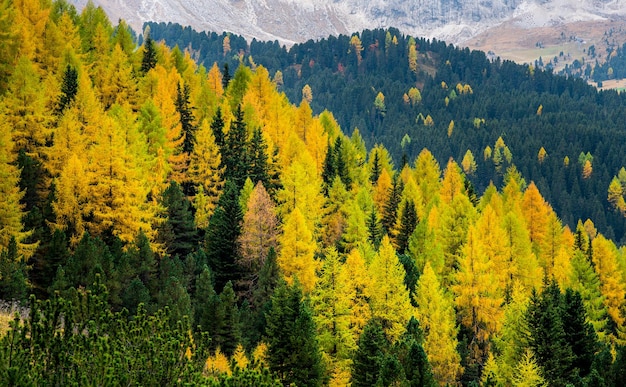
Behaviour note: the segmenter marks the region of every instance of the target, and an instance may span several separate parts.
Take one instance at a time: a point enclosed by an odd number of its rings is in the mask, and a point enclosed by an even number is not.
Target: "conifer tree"
[[[316,324],[320,348],[324,355],[329,371],[338,374],[344,371],[352,353],[356,346],[355,339],[352,335],[350,328],[349,293],[345,283],[341,281],[341,272],[344,268],[336,249],[330,247],[326,252],[320,276],[311,297],[311,305],[313,313],[313,319]]]
[[[415,316],[420,322],[424,332],[424,347],[433,371],[434,378],[442,385],[447,384],[456,384],[463,370],[460,364],[460,357],[456,349],[457,345],[457,330],[452,302],[441,287],[436,275],[428,262],[419,280],[416,292],[416,311]]]
[[[268,148],[262,132],[258,127],[252,131],[252,136],[248,145],[250,158],[249,163],[249,176],[255,186],[258,182],[262,182],[265,187],[270,187],[269,164]]]
[[[279,283],[272,297],[272,305],[270,311],[266,314],[267,324],[265,335],[265,340],[268,344],[268,359],[270,369],[277,374],[284,384],[295,384],[305,386],[322,386],[324,369],[311,313],[306,301],[302,299],[302,291],[297,282],[290,286],[284,281]]]
[[[376,319],[372,317],[365,326],[362,333],[359,337],[357,349],[353,358],[352,374],[351,385],[361,387],[376,385],[379,381],[385,350],[389,345],[384,333],[380,322]]]
[[[317,248],[313,235],[307,225],[304,217],[297,206],[284,220],[283,229],[283,234],[279,238],[280,245],[281,249],[278,257],[278,263],[288,283],[293,284],[296,279],[301,285],[304,292],[308,293],[312,291],[315,285],[316,279],[316,271],[319,264],[314,255]]]
[[[69,64],[68,64],[63,74],[63,79],[61,89],[61,93],[58,98],[57,106],[54,112],[58,115],[62,115],[65,110],[74,100],[78,91],[78,74],[76,69]]]
[[[11,239],[15,238],[21,255],[30,256],[35,246],[25,244],[26,240],[31,233],[23,230],[22,220],[24,215],[23,211],[23,207],[20,202],[24,194],[19,188],[20,171],[16,168],[14,163],[15,157],[13,151],[13,142],[11,138],[11,133],[4,116],[0,111],[0,195],[3,199],[0,202],[0,251],[8,249]]]
[[[370,264],[368,269],[372,282],[370,297],[370,305],[372,309],[372,316],[379,319],[388,338],[393,342],[397,340],[403,332],[409,319],[413,314],[413,309],[409,297],[409,292],[404,283],[404,279],[406,273],[403,266],[399,260],[389,238],[384,236],[378,253]]]
[[[190,156],[190,161],[188,174],[190,182],[195,186],[196,192],[200,192],[200,186],[203,193],[206,197],[206,202],[202,208],[196,206],[196,210],[209,216],[213,213],[223,187],[224,183],[223,179],[224,169],[219,148],[216,143],[216,140],[208,123],[205,120],[201,125],[196,136],[196,144]]]
[[[244,119],[243,112],[239,104],[235,113],[234,121],[232,121],[227,135],[225,141],[225,145],[222,152],[225,168],[225,180],[231,180],[238,188],[242,187],[248,174],[248,154],[246,150],[248,149],[248,137],[246,125]]]
[[[241,233],[241,229],[242,215],[238,200],[238,190],[234,183],[227,181],[225,185],[223,193],[219,200],[216,210],[211,218],[207,229],[205,242],[206,246],[206,250],[211,269],[215,277],[215,290],[221,292],[226,283],[231,280],[235,282],[239,279],[240,271],[237,264],[237,256],[238,248],[237,241]]]
[[[371,309],[369,305],[369,296],[371,291],[372,280],[366,266],[365,260],[360,252],[354,248],[348,255],[340,273],[340,282],[345,284],[348,300],[348,309],[350,312],[350,328],[354,341],[356,341],[364,327],[371,317]]]
[[[418,222],[418,220],[414,202],[409,199],[403,207],[399,219],[399,226],[397,235],[395,241],[396,248],[398,252],[403,253],[409,248],[409,239],[416,227]]]
[[[393,231],[396,224],[398,207],[400,203],[403,189],[403,184],[398,174],[395,174],[392,181],[392,184],[389,190],[388,198],[385,203],[384,208],[382,219],[382,225],[385,232],[393,236]]]
[[[144,74],[156,66],[157,62],[157,55],[156,46],[148,31],[144,34],[146,35],[143,47],[143,53],[142,57],[141,70]]]
[[[167,253],[173,256],[177,256],[182,259],[197,249],[198,241],[198,233],[195,224],[190,202],[184,195],[178,183],[173,180],[163,194],[161,201],[162,205],[166,210],[166,220],[159,228],[159,242],[163,243],[167,249]]]

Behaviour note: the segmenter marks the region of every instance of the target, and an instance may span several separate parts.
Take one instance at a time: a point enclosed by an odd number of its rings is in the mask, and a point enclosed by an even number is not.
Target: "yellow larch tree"
[[[49,18],[50,10],[48,7],[44,7],[44,3],[38,0],[16,0],[12,2],[15,10],[15,22],[18,27],[20,46],[20,54],[35,62],[43,62],[43,56],[45,51],[44,42],[44,36],[47,22]]]
[[[499,279],[496,275],[497,268],[486,253],[481,236],[475,226],[469,226],[467,241],[463,247],[458,271],[455,275],[455,283],[452,288],[455,295],[455,302],[463,325],[469,329],[472,335],[469,346],[470,354],[470,364],[482,364],[486,360],[489,349],[489,339],[501,329],[503,312],[502,306],[504,299]]]
[[[425,210],[429,210],[432,204],[438,203],[441,187],[441,171],[438,163],[430,151],[426,149],[423,149],[418,156],[415,162],[415,179],[422,193],[423,207]]]
[[[467,233],[469,226],[473,223],[476,216],[476,210],[471,203],[465,194],[457,194],[449,205],[444,205],[439,216],[437,227],[435,231],[436,242],[440,244],[442,248],[444,257],[444,261],[442,277],[442,282],[446,287],[453,282],[453,273],[459,266],[459,259],[461,255],[461,250],[463,245],[467,239]]]
[[[354,35],[353,34],[350,40],[350,44],[354,50],[356,55],[357,60],[357,64],[360,65],[362,61],[362,54],[363,48],[362,43],[358,35]]]
[[[14,165],[15,157],[13,150],[14,145],[11,136],[10,128],[4,115],[0,109],[0,196],[3,200],[0,200],[0,251],[7,249],[12,237],[16,240],[20,254],[27,258],[34,252],[36,245],[25,244],[25,239],[29,237],[30,233],[23,230],[22,220],[23,216],[23,207],[20,202],[24,194],[19,188],[20,170]]]
[[[465,154],[462,160],[461,164],[463,168],[463,170],[466,174],[471,175],[475,173],[477,168],[477,165],[474,157],[472,152],[468,149]]]
[[[555,264],[557,260],[557,256],[563,246],[562,235],[563,237],[563,227],[555,212],[550,209],[546,214],[545,225],[545,230],[539,242],[538,256],[539,262],[548,278],[552,278],[555,274]]]
[[[620,270],[617,257],[618,253],[614,244],[600,234],[592,240],[592,260],[601,282],[601,291],[604,296],[608,314],[618,327],[622,327],[626,321],[625,306],[626,308],[626,285],[623,280],[623,276]]]
[[[546,203],[535,184],[532,181],[524,192],[521,205],[523,215],[529,229],[530,239],[535,249],[537,249],[539,244],[544,237],[546,232],[548,216],[551,209],[548,203]]]
[[[463,177],[461,174],[461,170],[456,162],[451,157],[443,174],[443,179],[441,185],[440,194],[441,198],[444,203],[450,204],[456,196],[462,194],[465,190],[463,181]]]
[[[148,189],[140,183],[137,178],[141,173],[138,169],[135,158],[128,150],[132,146],[126,142],[124,131],[115,120],[108,116],[103,116],[99,133],[94,144],[89,151],[89,163],[86,169],[90,188],[90,201],[93,207],[93,221],[88,223],[88,230],[95,235],[99,235],[110,230],[123,241],[128,242],[133,241],[141,229],[152,241],[153,234],[152,223],[156,214],[156,205],[146,201]]]
[[[418,281],[415,297],[416,306],[415,315],[424,333],[424,348],[433,371],[433,375],[441,386],[450,385],[457,385],[463,370],[460,363],[461,358],[456,348],[458,344],[457,337],[458,329],[456,325],[456,319],[452,301],[442,288],[435,273],[427,261],[423,272]]]
[[[498,282],[499,289],[504,292],[510,281],[512,270],[512,266],[508,259],[507,252],[507,244],[506,233],[502,226],[502,220],[490,202],[483,210],[475,224],[476,236],[482,246],[482,251],[492,265],[494,274]],[[492,202],[498,201],[494,198],[499,198],[499,195],[497,193],[492,196]]]
[[[277,261],[283,273],[288,284],[293,284],[296,278],[301,283],[304,293],[310,293],[314,288],[316,281],[316,272],[320,262],[315,259],[315,253],[317,249],[317,245],[303,215],[300,209],[296,206],[284,219],[282,234],[279,238],[280,250]]]
[[[314,314],[313,319],[316,326],[318,339],[325,362],[328,366],[330,372],[333,377],[338,376],[350,371],[351,357],[356,346],[356,340],[350,329],[350,293],[346,283],[341,280],[341,272],[344,268],[336,249],[331,247],[325,251],[325,256],[318,280],[311,297],[311,304]]]
[[[409,292],[404,283],[405,269],[399,260],[387,234],[382,240],[379,251],[369,265],[368,270],[372,283],[370,294],[370,304],[372,311],[372,317],[380,319],[383,328],[387,336],[392,342],[396,341],[405,330],[407,322],[414,313],[410,300]]]
[[[22,56],[18,61],[10,81],[7,93],[2,100],[3,110],[5,110],[5,118],[10,125],[16,152],[22,150],[39,161],[43,161],[42,151],[51,132],[49,128],[52,120],[51,113],[46,109],[47,102],[43,85],[35,65],[27,57]]]
[[[55,227],[64,230],[70,237],[71,242],[74,246],[81,239],[86,229],[85,224],[85,220],[89,215],[91,211],[91,206],[88,183],[83,164],[77,155],[72,154],[67,161],[67,163],[55,181],[56,192],[55,193],[56,200],[51,204],[56,217]]]
[[[350,328],[355,343],[363,329],[371,317],[371,309],[369,305],[369,295],[371,290],[372,282],[365,260],[363,256],[358,249],[353,249],[347,256],[345,262],[339,275],[339,281],[345,284],[348,300],[348,306],[350,322]]]
[[[377,213],[382,214],[384,207],[387,202],[389,195],[390,190],[392,186],[392,180],[391,176],[386,169],[383,169],[380,174],[373,191],[373,197],[376,208]]]
[[[120,104],[127,103],[137,109],[138,97],[138,86],[134,77],[132,65],[121,47],[118,43],[113,49],[110,56],[110,60],[106,61],[106,69],[104,67],[100,85],[96,85],[99,91],[101,100],[106,110],[115,103]]]
[[[196,142],[190,157],[188,176],[189,181],[196,187],[202,186],[203,192],[207,199],[202,211],[210,216],[215,208],[224,184],[223,178],[224,168],[221,164],[221,156],[219,148],[215,142],[215,137],[209,123],[205,119],[196,133]]]
[[[522,286],[529,295],[533,288],[540,288],[542,283],[543,271],[539,265],[536,255],[532,251],[529,232],[520,209],[507,213],[502,220],[502,228],[505,234],[505,256],[507,264],[507,271],[508,277],[505,289],[513,289],[517,283]]]
[[[308,152],[304,151],[296,156],[292,163],[284,171],[281,177],[282,188],[277,194],[278,203],[281,203],[279,207],[279,214],[284,217],[291,213],[297,206],[306,221],[307,229],[316,235],[318,226],[321,220],[323,197],[320,191],[321,187],[321,181],[314,162]]]

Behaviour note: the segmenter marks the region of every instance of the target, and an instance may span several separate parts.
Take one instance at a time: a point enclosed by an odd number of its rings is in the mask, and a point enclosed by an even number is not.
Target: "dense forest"
[[[224,34],[218,40],[221,59],[205,66],[197,62],[199,52],[165,44],[151,27],[139,43],[124,20],[113,26],[104,11],[89,3],[80,14],[65,0],[5,0],[0,3],[0,267],[0,385],[47,385],[392,386],[482,385],[487,386],[619,386],[626,378],[626,250],[610,238],[608,220],[626,213],[622,133],[612,119],[619,119],[622,97],[511,63],[487,62],[483,54],[400,35],[396,30],[374,31],[297,46],[288,52],[275,43],[236,47],[237,38]],[[544,196],[543,186],[554,195],[567,193],[571,207],[557,209]],[[594,208],[607,233],[595,223],[596,217],[576,219],[571,227],[561,219]],[[265,48],[283,70],[270,70],[259,62]],[[386,77],[373,77],[373,69],[385,68]]]
[[[607,200],[607,190],[612,179],[626,163],[624,117],[625,96],[613,91],[599,92],[575,76],[569,79],[545,71],[507,61],[489,61],[485,53],[403,35],[397,30],[375,30],[298,44],[288,49],[275,42],[250,42],[233,34],[197,32],[174,24],[149,23],[150,32],[156,40],[163,40],[169,45],[189,49],[192,55],[207,67],[226,64],[232,72],[241,62],[250,66],[263,65],[274,76],[278,72],[278,86],[292,103],[299,104],[305,87],[309,90],[310,105],[315,115],[329,109],[343,130],[350,134],[357,127],[367,146],[384,145],[395,161],[399,170],[406,160],[413,160],[423,148],[429,149],[442,166],[452,157],[459,162],[470,152],[476,163],[476,169],[465,171],[478,192],[482,192],[492,183],[501,188],[506,167],[513,163],[527,180],[533,180],[564,222],[573,229],[579,219],[593,219],[598,230],[622,244],[626,241],[626,223],[624,217],[614,210]]]

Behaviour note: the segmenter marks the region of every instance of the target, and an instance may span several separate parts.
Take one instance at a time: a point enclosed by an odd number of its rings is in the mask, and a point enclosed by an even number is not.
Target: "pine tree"
[[[418,222],[418,220],[414,202],[409,199],[403,207],[399,219],[399,226],[397,235],[395,241],[396,248],[398,252],[403,253],[409,248],[409,239],[416,227]]]
[[[587,315],[580,293],[567,288],[563,298],[564,308],[562,313],[562,317],[566,340],[572,349],[574,356],[573,367],[578,370],[579,377],[585,377],[590,373],[593,361],[598,350],[597,337],[592,325],[587,320]]]
[[[394,347],[393,351],[401,365],[408,386],[421,387],[435,387],[437,384],[433,377],[432,370],[423,347],[423,334],[419,326],[419,323],[413,316],[409,321],[405,332]]]
[[[141,70],[144,74],[155,67],[157,63],[157,55],[156,46],[149,33],[146,33],[146,35],[143,47],[143,53],[141,66]]]
[[[239,313],[236,302],[236,296],[233,287],[232,282],[228,281],[219,297],[215,318],[218,323],[215,327],[215,331],[211,332],[212,344],[215,348],[219,348],[228,356],[232,356],[238,343],[241,341],[241,333],[240,328]]]
[[[322,360],[318,342],[315,333],[315,328],[307,302],[302,300],[302,291],[297,283],[289,287],[284,281],[279,283],[272,297],[272,305],[270,311],[266,314],[267,324],[265,335],[265,340],[268,344],[268,358],[270,370],[276,373],[284,384],[295,384],[305,386],[318,386],[322,384],[323,370]]]
[[[386,338],[381,325],[377,319],[371,318],[365,326],[362,333],[359,338],[356,351],[353,358],[352,374],[351,385],[356,387],[363,386],[372,386],[377,384],[381,371],[385,348],[389,347],[389,343]]]
[[[240,273],[237,263],[237,254],[238,248],[237,241],[241,233],[242,214],[238,201],[238,190],[234,183],[227,181],[225,185],[223,193],[219,200],[216,210],[211,218],[207,229],[205,242],[207,254],[211,269],[215,277],[215,289],[221,292],[226,283],[231,280],[235,282],[239,279]]]
[[[58,98],[57,106],[54,112],[58,115],[62,115],[65,110],[74,100],[78,91],[78,74],[75,68],[68,64],[64,72],[63,76],[63,80],[61,89],[61,93]]]
[[[562,318],[563,305],[559,286],[553,281],[544,288],[541,294],[533,291],[525,318],[527,319],[530,334],[529,345],[536,357],[538,365],[542,368],[544,377],[556,385],[565,385],[571,380],[573,368],[574,354],[568,342],[564,327],[565,322]]]
[[[162,205],[166,210],[167,219],[159,227],[158,238],[159,242],[164,244],[168,254],[184,259],[189,254],[195,251],[198,247],[198,233],[195,225],[190,202],[184,195],[178,183],[172,181],[167,189],[163,193],[161,201]]]
[[[385,203],[384,208],[382,220],[382,225],[385,232],[392,235],[394,229],[396,224],[398,207],[400,203],[403,189],[403,184],[398,174],[395,174],[393,178],[391,187],[388,193],[388,198]]]
[[[249,177],[255,185],[256,184],[261,181],[265,187],[270,187],[269,165],[269,161],[267,152],[268,148],[262,132],[259,128],[254,129],[248,146],[250,158],[249,163]]]
[[[180,122],[182,130],[182,135],[184,138],[182,147],[182,151],[189,154],[192,153],[196,143],[196,132],[197,128],[195,124],[195,119],[190,102],[190,86],[185,82],[182,87],[179,83],[177,86],[176,99],[175,103],[176,109],[180,117]]]
[[[231,180],[238,188],[242,187],[248,174],[248,158],[249,156],[247,151],[248,147],[248,137],[246,125],[244,119],[243,112],[239,104],[235,113],[234,121],[232,121],[225,141],[225,145],[222,152],[225,168],[225,180]]]

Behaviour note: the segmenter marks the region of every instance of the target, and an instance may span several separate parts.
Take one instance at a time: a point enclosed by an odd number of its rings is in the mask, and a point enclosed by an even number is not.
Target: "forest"
[[[208,64],[193,46],[170,44],[151,26],[138,38],[122,19],[114,26],[102,9],[90,3],[79,13],[67,0],[4,0],[0,1],[0,227],[0,385],[418,386],[620,386],[626,378],[626,250],[614,236],[626,216],[626,175],[620,119],[623,100],[620,94],[596,91],[585,84],[508,62],[488,62],[483,54],[401,34],[395,29],[372,31],[284,48],[275,43],[244,42],[229,34],[205,34],[219,43],[216,60]],[[555,205],[544,192],[568,196]],[[275,64],[262,65],[263,51]]]
[[[402,35],[398,30],[372,30],[294,45],[288,49],[275,42],[249,42],[234,34],[198,32],[175,24],[147,23],[154,40],[163,40],[170,46],[188,49],[192,56],[208,68],[214,63],[227,64],[232,72],[241,62],[251,66],[262,65],[272,74],[280,73],[277,86],[295,105],[300,103],[304,86],[310,87],[310,105],[315,115],[329,109],[346,134],[358,127],[367,147],[383,144],[397,163],[415,159],[423,148],[429,148],[441,166],[451,157],[461,162],[469,150],[478,167],[467,176],[478,192],[483,192],[491,182],[501,188],[507,166],[514,164],[527,180],[533,180],[564,222],[573,230],[578,220],[592,219],[599,230],[622,245],[626,240],[626,221],[607,201],[607,190],[612,180],[626,164],[626,133],[623,129],[625,96],[614,91],[598,91],[578,77],[565,78],[533,67],[500,60],[490,61],[483,52],[454,47],[443,42]]]

